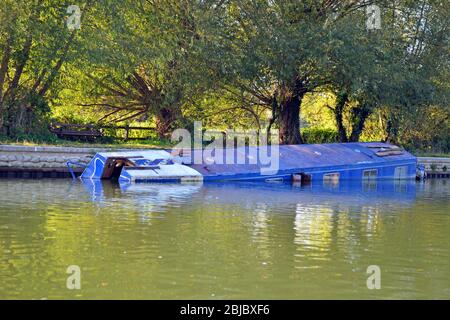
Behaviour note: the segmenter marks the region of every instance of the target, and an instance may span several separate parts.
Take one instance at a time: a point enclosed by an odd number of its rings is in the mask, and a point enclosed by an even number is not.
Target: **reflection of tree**
[[[295,243],[307,247],[312,247],[321,251],[326,251],[330,242],[331,230],[332,225],[330,220],[332,211],[328,208],[324,207],[320,208],[303,207],[302,204],[297,204],[294,226],[295,232]]]
[[[0,184],[0,297],[15,296],[30,298],[49,297],[75,297],[77,293],[87,298],[210,298],[214,293],[216,298],[293,298],[338,297],[366,298],[365,270],[369,264],[378,264],[385,273],[383,295],[412,298],[427,294],[437,297],[442,296],[449,275],[445,245],[450,230],[449,217],[443,213],[448,206],[448,186],[442,191],[442,185],[427,187],[425,195],[406,207],[402,203],[392,204],[398,198],[377,193],[362,194],[333,194],[295,188],[280,191],[280,185],[255,193],[255,188],[217,188],[205,185],[187,201],[181,203],[169,197],[162,212],[141,204],[154,200],[155,193],[137,192],[105,189],[100,202],[93,202],[81,185],[74,184],[69,195],[66,181],[5,181]],[[65,270],[69,264],[78,264],[82,270],[82,292],[72,292],[65,288]],[[141,220],[145,212],[148,220]]]

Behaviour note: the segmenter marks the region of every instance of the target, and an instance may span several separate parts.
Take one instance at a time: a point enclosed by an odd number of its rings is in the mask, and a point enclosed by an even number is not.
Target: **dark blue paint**
[[[256,164],[250,164],[247,156],[257,154],[262,150],[257,147],[244,147],[233,149],[215,150],[223,153],[223,164],[185,164],[201,173],[205,182],[216,181],[232,181],[248,180],[263,181],[269,179],[281,179],[287,181],[292,181],[292,175],[302,173],[310,175],[313,181],[322,181],[325,173],[339,173],[339,180],[362,180],[364,170],[378,169],[377,179],[393,179],[396,168],[402,166],[407,168],[406,178],[414,178],[416,174],[417,158],[404,150],[401,155],[379,156],[375,152],[393,147],[391,144],[372,142],[370,143],[320,144],[304,145],[285,145],[279,146],[278,171],[267,175],[262,174],[262,168],[267,167],[258,160]],[[101,154],[97,154],[82,174],[82,179],[101,179],[106,159]],[[226,154],[232,152],[236,158],[238,153],[243,153],[247,161],[243,164],[226,164]],[[163,179],[145,179],[137,179],[136,182],[179,182],[180,178],[167,177]],[[118,182],[125,183],[130,183],[131,176],[123,169]],[[144,159],[136,160],[137,165],[144,166],[148,165],[150,160]],[[151,163],[160,163],[162,159],[156,159]],[[166,165],[170,165],[172,161],[166,161]],[[199,149],[192,152],[199,152]],[[140,151],[136,151],[137,156]]]

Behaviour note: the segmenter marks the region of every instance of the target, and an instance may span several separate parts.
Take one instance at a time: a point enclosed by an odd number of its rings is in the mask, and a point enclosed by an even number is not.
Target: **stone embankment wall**
[[[435,172],[439,173],[450,172],[450,158],[446,158],[442,157],[441,158],[435,157],[419,157],[418,160],[419,164],[423,164],[425,166],[425,170],[428,172]]]
[[[72,161],[87,164],[99,149],[95,148],[52,147],[41,147],[19,146],[0,145],[0,176],[5,177],[44,177],[48,176],[53,177],[61,177],[70,176],[66,165],[67,161]],[[82,168],[77,168],[75,172],[81,172]]]
[[[418,163],[424,165],[427,173],[428,177],[433,178],[450,178],[450,158],[440,157],[418,157]]]

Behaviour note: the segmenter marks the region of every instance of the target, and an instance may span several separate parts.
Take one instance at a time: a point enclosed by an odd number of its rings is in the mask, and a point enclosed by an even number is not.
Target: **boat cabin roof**
[[[381,165],[385,163],[407,160],[416,161],[415,157],[403,149],[391,144],[375,142],[367,143],[344,143],[322,144],[284,145],[279,145],[279,170],[309,169],[313,168],[330,167],[337,167],[349,165],[366,165],[368,166],[376,164]],[[242,165],[230,164],[213,164],[204,165],[194,164],[190,166],[205,175],[233,173],[235,174],[251,172],[268,165],[260,164],[246,164]],[[243,153],[247,156],[253,153],[251,149],[256,147],[244,147],[235,149],[236,154]]]
[[[403,149],[391,144],[378,142],[370,142],[366,143],[343,143],[321,144],[286,145],[279,145],[279,170],[309,169],[313,168],[330,167],[337,167],[349,165],[372,165],[407,160],[416,161],[415,157]],[[268,163],[260,163],[259,147],[241,147],[232,149],[223,149],[223,160],[219,163],[211,161],[200,164],[186,163],[184,160],[183,163],[199,172],[203,175],[238,174],[242,174],[259,171],[261,167],[266,167]],[[144,165],[148,165],[149,161],[169,160],[171,159],[178,163],[185,158],[175,157],[169,152],[164,150],[136,150],[132,151],[101,152],[98,154],[106,159],[111,158],[126,158],[135,163],[139,166]],[[247,159],[245,164],[227,164],[226,157],[233,153],[234,160],[239,157]],[[252,164],[250,159],[257,154],[257,163]],[[270,155],[265,154],[269,151],[265,150],[261,153],[270,160]]]

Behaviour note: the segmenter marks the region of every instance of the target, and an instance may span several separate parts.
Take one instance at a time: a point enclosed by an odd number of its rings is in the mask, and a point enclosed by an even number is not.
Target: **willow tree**
[[[446,1],[427,0],[415,2],[400,0],[396,0],[391,8],[391,13],[389,23],[390,29],[401,33],[403,41],[403,62],[409,73],[405,76],[402,88],[393,93],[394,101],[387,109],[386,116],[387,128],[387,140],[402,143],[409,143],[401,138],[411,124],[417,122],[416,127],[422,126],[423,113],[435,113],[438,119],[444,118],[444,122],[438,121],[442,124],[450,118],[450,109],[448,104],[450,93],[448,78],[450,71],[450,38],[449,34],[450,24],[450,3]],[[445,131],[448,132],[448,128],[444,128],[441,132],[435,131],[435,135],[442,134],[445,138]],[[430,120],[430,128],[435,120],[430,119],[434,116],[430,115],[424,116]],[[431,111],[440,108],[439,112]],[[446,117],[438,114],[448,115]]]
[[[448,21],[448,6],[441,1],[426,1],[416,2],[398,0],[387,2],[378,2],[382,21],[379,28],[366,29],[367,14],[364,10],[354,11],[350,14],[340,15],[339,13],[326,25],[329,32],[325,50],[326,62],[320,65],[323,85],[316,90],[321,91],[333,91],[337,102],[330,108],[334,114],[338,136],[341,142],[358,141],[364,129],[366,120],[374,113],[387,115],[388,120],[386,125],[388,139],[395,138],[399,122],[398,116],[403,117],[432,102],[436,86],[432,79],[447,67],[443,66],[443,62],[448,60],[448,38],[442,37],[449,25],[442,22]]]
[[[325,53],[330,40],[328,20],[337,15],[345,16],[368,5],[372,1],[267,1],[261,0],[256,1],[206,1],[206,3],[214,3],[215,14],[210,16],[206,23],[204,58],[216,79],[226,87],[234,88],[239,96],[242,96],[256,104],[266,105],[272,112],[272,122],[278,126],[280,134],[280,142],[286,144],[301,143],[299,112],[304,96],[324,84],[323,66],[326,62]]]
[[[68,4],[64,5],[59,1],[45,0],[23,1],[15,1],[3,0],[0,15],[0,45],[1,49],[0,82],[0,132],[9,136],[14,136],[21,133],[29,133],[35,121],[49,112],[48,103],[55,94],[55,87],[59,85],[62,66],[76,54],[73,50],[74,44],[77,40],[76,29],[70,30],[66,26]],[[83,6],[86,2],[81,1],[79,5]]]
[[[82,29],[83,42],[82,44],[83,58],[71,67],[77,70],[81,62],[82,77],[87,84],[79,98],[78,104],[84,107],[92,107],[99,111],[99,122],[116,123],[154,119],[158,135],[162,138],[167,138],[175,127],[184,123],[181,107],[191,96],[196,94],[197,87],[193,87],[193,70],[190,66],[191,48],[195,39],[195,26],[192,20],[189,1],[125,1],[111,0],[105,5],[97,5],[93,22]]]
[[[399,46],[398,42],[401,37],[391,30],[367,30],[365,23],[366,17],[364,12],[360,12],[338,19],[332,23],[330,30],[332,40],[326,50],[327,61],[322,72],[327,79],[319,90],[330,90],[336,95],[336,102],[334,106],[329,106],[334,115],[338,136],[340,142],[354,142],[358,141],[368,118],[377,108],[394,103],[398,96],[404,92],[403,88],[410,73],[404,62],[403,46]],[[348,119],[347,128],[344,122],[344,118]]]

